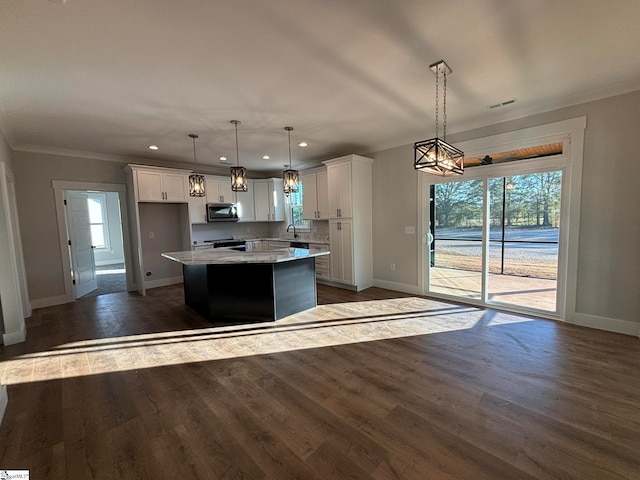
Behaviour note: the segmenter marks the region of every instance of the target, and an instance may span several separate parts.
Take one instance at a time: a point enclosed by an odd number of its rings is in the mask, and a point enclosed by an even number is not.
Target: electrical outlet
[[[149,237],[150,239],[154,239],[155,237],[154,232],[149,232]]]
[[[415,227],[413,226],[405,226],[405,234],[415,234]]]
[[[390,265],[390,269],[393,271],[395,271],[395,265],[396,267],[395,263],[391,263]]]

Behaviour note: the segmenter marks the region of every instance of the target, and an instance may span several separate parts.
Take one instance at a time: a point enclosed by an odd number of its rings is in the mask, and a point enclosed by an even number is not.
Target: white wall
[[[602,326],[609,321],[640,322],[640,189],[637,182],[640,177],[640,162],[637,155],[640,150],[640,91],[558,110],[448,136],[447,141],[454,143],[582,116],[588,117],[585,133],[582,195],[576,310],[591,326]],[[413,157],[412,144],[368,155],[376,160],[373,165],[374,201],[374,276],[377,280],[392,282],[418,289],[418,249],[415,237],[404,234],[404,225],[418,225],[417,194],[417,175],[425,175],[414,171],[412,165]],[[397,269],[391,272],[388,265],[393,262]],[[455,127],[455,119],[449,119],[450,126]]]
[[[7,345],[24,341],[26,334],[24,318],[31,313],[26,301],[27,294],[24,281],[25,275],[21,247],[20,232],[18,218],[15,208],[15,199],[14,178],[12,170],[12,158],[11,151],[4,137],[0,134],[0,299],[2,326],[2,342]]]

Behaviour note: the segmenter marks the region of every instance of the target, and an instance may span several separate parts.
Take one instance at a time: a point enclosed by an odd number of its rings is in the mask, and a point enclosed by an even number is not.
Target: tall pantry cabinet
[[[323,162],[327,167],[329,199],[329,227],[331,259],[331,281],[335,282],[357,291],[373,286],[372,244],[372,159],[356,155],[349,155]]]

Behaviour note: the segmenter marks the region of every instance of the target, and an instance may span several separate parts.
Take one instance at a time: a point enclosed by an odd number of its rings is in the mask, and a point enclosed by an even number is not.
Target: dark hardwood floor
[[[28,336],[24,344],[0,348],[1,380],[8,385],[9,402],[0,431],[0,469],[29,469],[32,479],[381,479],[572,479],[587,480],[640,479],[640,340],[631,337],[557,323],[444,304],[376,288],[357,293],[319,285],[319,308],[280,322],[248,326],[239,331],[208,323],[184,306],[181,285],[152,289],[146,297],[125,293],[82,299],[74,303],[36,310],[27,322]],[[430,333],[410,333],[431,328]]]

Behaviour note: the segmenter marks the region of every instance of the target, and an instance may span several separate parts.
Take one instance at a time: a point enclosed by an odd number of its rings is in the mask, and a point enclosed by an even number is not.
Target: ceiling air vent
[[[514,99],[507,100],[499,103],[493,104],[488,106],[488,109],[494,109],[503,107],[509,105],[514,104],[516,101],[515,97]]]

